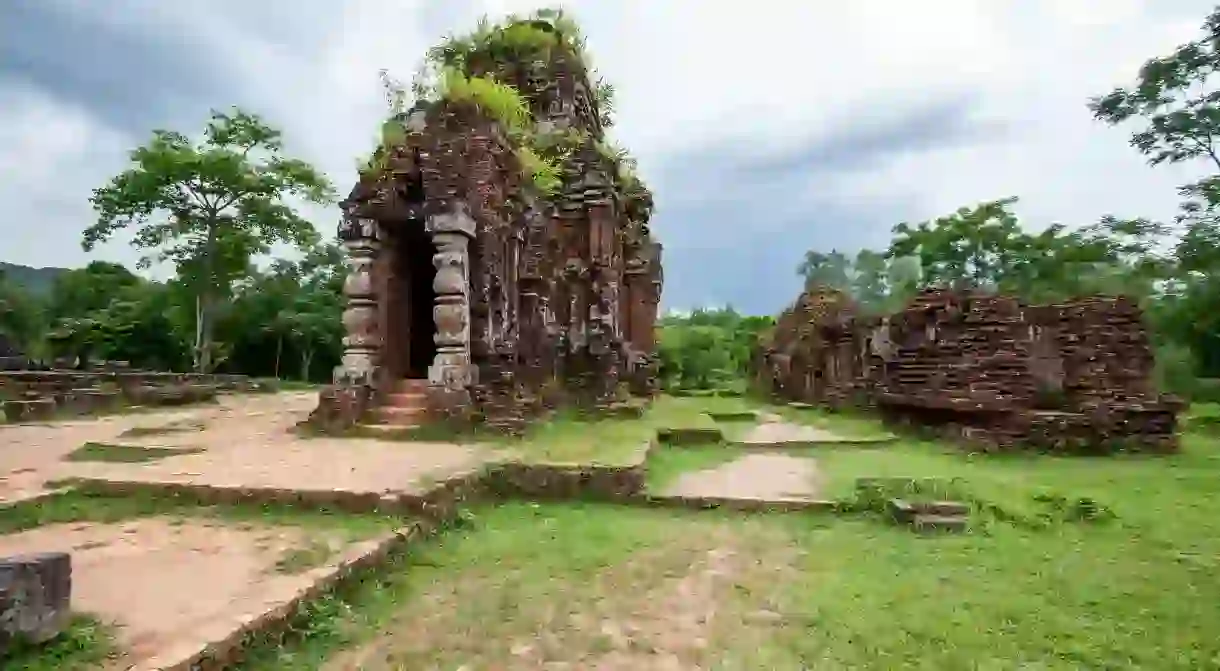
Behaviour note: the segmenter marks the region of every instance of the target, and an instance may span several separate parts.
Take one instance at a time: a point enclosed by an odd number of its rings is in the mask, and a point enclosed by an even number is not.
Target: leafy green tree
[[[37,297],[8,279],[4,271],[0,268],[0,335],[4,336],[10,346],[18,349],[28,356],[39,348],[45,326],[43,306]]]
[[[1182,228],[1171,263],[1161,260],[1161,266],[1172,265],[1176,275],[1169,291],[1174,295],[1154,312],[1181,342],[1188,343],[1203,374],[1220,376],[1220,319],[1216,318],[1215,300],[1220,294],[1220,204],[1220,94],[1212,77],[1220,68],[1220,5],[1205,18],[1199,38],[1177,46],[1171,53],[1148,60],[1140,67],[1133,86],[1117,88],[1090,101],[1089,106],[1097,119],[1109,125],[1138,124],[1129,142],[1153,166],[1168,164],[1198,164],[1211,174],[1179,188],[1183,201],[1177,222]]]
[[[861,249],[857,254],[853,265],[854,275],[852,279],[851,292],[854,299],[864,311],[869,312],[882,311],[889,292],[887,280],[887,270],[888,264],[884,254],[869,249]]]
[[[134,165],[94,192],[91,201],[100,219],[85,231],[82,245],[87,251],[129,225],[137,225],[133,244],[152,253],[143,262],[169,261],[175,264],[185,285],[191,288],[197,306],[194,363],[196,370],[212,370],[217,353],[214,346],[215,310],[219,301],[230,293],[234,279],[247,270],[252,256],[267,252],[273,243],[287,243],[306,248],[315,243],[317,235],[310,223],[296,213],[287,200],[294,197],[317,203],[332,203],[335,194],[327,179],[304,161],[283,156],[281,133],[253,114],[236,109],[230,113],[214,112],[198,144],[179,133],[157,129],[151,141],[130,154]]]
[[[93,311],[105,309],[126,290],[140,285],[145,281],[120,264],[103,261],[92,261],[85,268],[68,270],[57,277],[52,287],[48,309],[49,314],[54,318],[79,316]]]
[[[894,236],[886,256],[890,258],[913,256],[920,260],[922,280],[928,284],[996,287],[1023,258],[1025,237],[1011,208],[1017,201],[1016,196],[960,209],[952,214],[916,224],[900,223],[894,229]]]
[[[809,250],[805,255],[797,270],[798,275],[803,278],[806,287],[821,286],[844,290],[851,289],[851,260],[841,252],[834,250],[827,254],[816,250]]]

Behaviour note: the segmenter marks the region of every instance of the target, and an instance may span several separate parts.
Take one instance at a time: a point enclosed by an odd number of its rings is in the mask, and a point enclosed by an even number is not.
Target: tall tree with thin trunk
[[[211,371],[214,355],[214,323],[217,304],[228,294],[236,277],[247,268],[253,256],[268,251],[272,244],[286,243],[305,248],[313,246],[318,236],[312,225],[288,202],[290,197],[321,204],[333,202],[336,194],[326,177],[303,160],[282,156],[282,135],[256,115],[236,109],[228,113],[213,111],[200,143],[173,131],[155,130],[151,142],[131,152],[132,165],[93,193],[91,200],[99,220],[84,232],[82,245],[87,252],[122,228],[137,226],[133,244],[149,252],[142,262],[147,265],[155,261],[173,261],[196,297],[195,369]]]
[[[1220,69],[1220,5],[1203,22],[1200,38],[1180,45],[1170,54],[1148,60],[1140,69],[1134,86],[1117,89],[1091,100],[1089,105],[1096,118],[1112,126],[1136,120],[1143,126],[1132,134],[1130,144],[1154,166],[1163,164],[1196,163],[1212,174],[1179,188],[1184,199],[1179,223],[1185,226],[1177,253],[1184,271],[1207,278],[1220,268],[1220,90],[1216,85],[1215,75]]]

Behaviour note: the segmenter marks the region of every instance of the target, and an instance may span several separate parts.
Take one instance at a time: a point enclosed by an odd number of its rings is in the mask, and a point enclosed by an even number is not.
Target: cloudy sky
[[[754,312],[773,312],[790,300],[799,286],[793,270],[806,249],[884,247],[893,224],[938,216],[959,206],[1017,194],[1027,226],[1092,223],[1102,214],[1160,217],[1172,216],[1180,171],[1148,168],[1126,143],[1127,132],[1091,121],[1086,99],[1129,81],[1143,61],[1193,37],[1215,0],[857,0],[846,2],[671,0],[590,0],[565,3],[585,27],[596,68],[618,86],[618,139],[634,153],[659,202],[653,227],[666,246],[667,307],[730,304]],[[160,127],[196,133],[211,109],[238,105],[262,114],[285,131],[289,151],[320,165],[345,192],[354,178],[355,157],[371,149],[384,106],[376,72],[382,67],[407,80],[426,48],[450,31],[466,31],[480,15],[530,11],[536,3],[507,0],[292,0],[0,0],[0,260],[36,266],[79,266],[96,257],[133,263],[140,255],[120,240],[88,255],[79,248],[80,233],[92,220],[87,197],[126,163],[126,153]],[[333,232],[338,209],[311,212],[322,231]]]

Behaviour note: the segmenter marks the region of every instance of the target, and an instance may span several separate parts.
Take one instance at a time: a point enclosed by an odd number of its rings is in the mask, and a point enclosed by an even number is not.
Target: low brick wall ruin
[[[247,392],[259,390],[259,385],[244,375],[134,371],[23,370],[0,372],[0,420],[13,422],[28,421],[44,421],[56,418],[112,412],[126,406],[168,406],[211,401],[221,392]]]
[[[755,358],[755,383],[764,391],[784,399],[834,407],[848,405],[876,407],[888,423],[930,430],[988,450],[1029,449],[1075,454],[1133,451],[1169,452],[1178,449],[1177,416],[1183,402],[1157,392],[1152,382],[1153,356],[1138,305],[1128,299],[1096,297],[1052,305],[1030,306],[1008,296],[930,289],[921,293],[905,309],[883,318],[860,318],[843,295],[825,290],[808,291],[779,320],[770,340]]]

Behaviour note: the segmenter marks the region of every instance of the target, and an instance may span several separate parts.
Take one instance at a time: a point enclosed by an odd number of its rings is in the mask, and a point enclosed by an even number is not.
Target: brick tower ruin
[[[429,53],[435,82],[410,109],[399,109],[387,125],[384,140],[345,202],[339,231],[349,262],[343,360],[310,421],[331,430],[369,421],[407,428],[439,419],[474,420],[514,432],[542,408],[568,402],[601,409],[621,401],[626,391],[647,397],[655,391],[654,328],[662,284],[661,247],[649,234],[652,195],[634,174],[632,162],[605,142],[609,111],[603,84],[591,82],[577,29],[558,12],[542,12],[532,18],[485,24],[468,37],[451,39]]]

